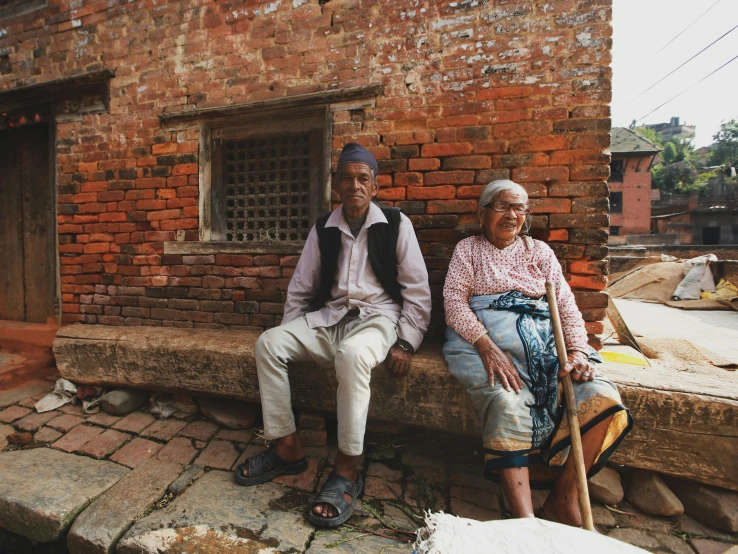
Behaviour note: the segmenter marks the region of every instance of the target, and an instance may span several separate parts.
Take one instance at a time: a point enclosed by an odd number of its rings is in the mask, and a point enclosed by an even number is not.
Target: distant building
[[[669,141],[674,138],[685,139],[689,139],[694,137],[696,132],[696,127],[692,125],[680,124],[680,117],[672,117],[669,123],[662,123],[645,125],[646,128],[651,129],[660,134],[664,141]]]
[[[651,175],[650,171],[654,158],[662,150],[657,145],[627,128],[614,127],[611,132],[611,174],[609,179],[610,199],[610,234],[615,236],[620,235],[649,233],[651,224]]]

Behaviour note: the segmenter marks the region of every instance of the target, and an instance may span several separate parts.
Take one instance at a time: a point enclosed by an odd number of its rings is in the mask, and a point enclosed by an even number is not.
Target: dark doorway
[[[702,234],[702,245],[716,245],[720,244],[721,232],[720,227],[704,227]]]
[[[51,129],[49,124],[43,122],[0,131],[0,319],[46,323],[49,317],[53,317],[56,292],[56,282],[55,199],[51,166]]]

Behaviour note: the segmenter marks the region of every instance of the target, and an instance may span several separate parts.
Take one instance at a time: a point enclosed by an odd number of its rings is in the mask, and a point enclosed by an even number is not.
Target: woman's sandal
[[[275,477],[279,475],[288,475],[302,473],[307,469],[308,465],[306,458],[293,462],[286,462],[282,459],[270,448],[253,457],[249,458],[243,463],[238,465],[234,471],[234,478],[237,484],[244,486],[252,486],[270,481]],[[248,470],[248,477],[243,475],[243,470],[245,466]]]
[[[329,476],[321,491],[317,497],[311,497],[310,500],[313,509],[316,504],[328,504],[334,507],[338,513],[337,516],[330,518],[323,517],[314,513],[312,508],[307,515],[308,521],[317,527],[328,528],[335,528],[346,522],[351,516],[358,501],[358,498],[363,489],[363,483],[360,478],[355,482],[333,471]],[[350,495],[352,500],[350,505],[344,498],[344,494]]]

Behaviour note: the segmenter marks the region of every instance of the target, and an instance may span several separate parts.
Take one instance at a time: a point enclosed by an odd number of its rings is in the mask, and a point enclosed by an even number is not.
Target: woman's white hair
[[[528,197],[528,193],[521,185],[510,180],[497,180],[489,183],[485,186],[480,195],[478,203],[478,207],[488,207],[496,200],[503,191],[510,191],[522,195],[527,203]]]
[[[526,203],[528,200],[528,194],[525,188],[511,180],[497,180],[489,183],[485,186],[480,195],[478,202],[478,212],[481,225],[483,208],[490,207],[493,202],[497,200],[501,193],[505,191],[510,191],[522,195]],[[532,222],[531,216],[527,215],[521,231],[523,235],[527,235],[530,230]]]

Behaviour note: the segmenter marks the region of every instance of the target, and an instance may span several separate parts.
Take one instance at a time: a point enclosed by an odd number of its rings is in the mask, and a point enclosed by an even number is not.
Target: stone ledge
[[[172,241],[164,243],[164,254],[187,255],[237,254],[301,254],[305,242],[279,242],[267,243],[204,241]]]
[[[73,382],[226,397],[256,402],[260,400],[254,356],[254,346],[260,332],[248,331],[75,325],[61,328],[53,345],[60,374]],[[717,376],[693,375],[652,367],[648,369],[620,364],[603,364],[600,370],[616,383],[636,422],[635,428],[617,452],[614,461],[694,480],[738,491],[738,476],[734,469],[733,453],[738,449],[738,393]],[[401,379],[393,377],[382,363],[373,370],[369,418],[478,437],[480,431],[478,417],[465,390],[450,374],[437,346],[424,345],[413,358],[409,375]],[[335,412],[336,377],[332,369],[299,363],[290,372],[294,408]]]

